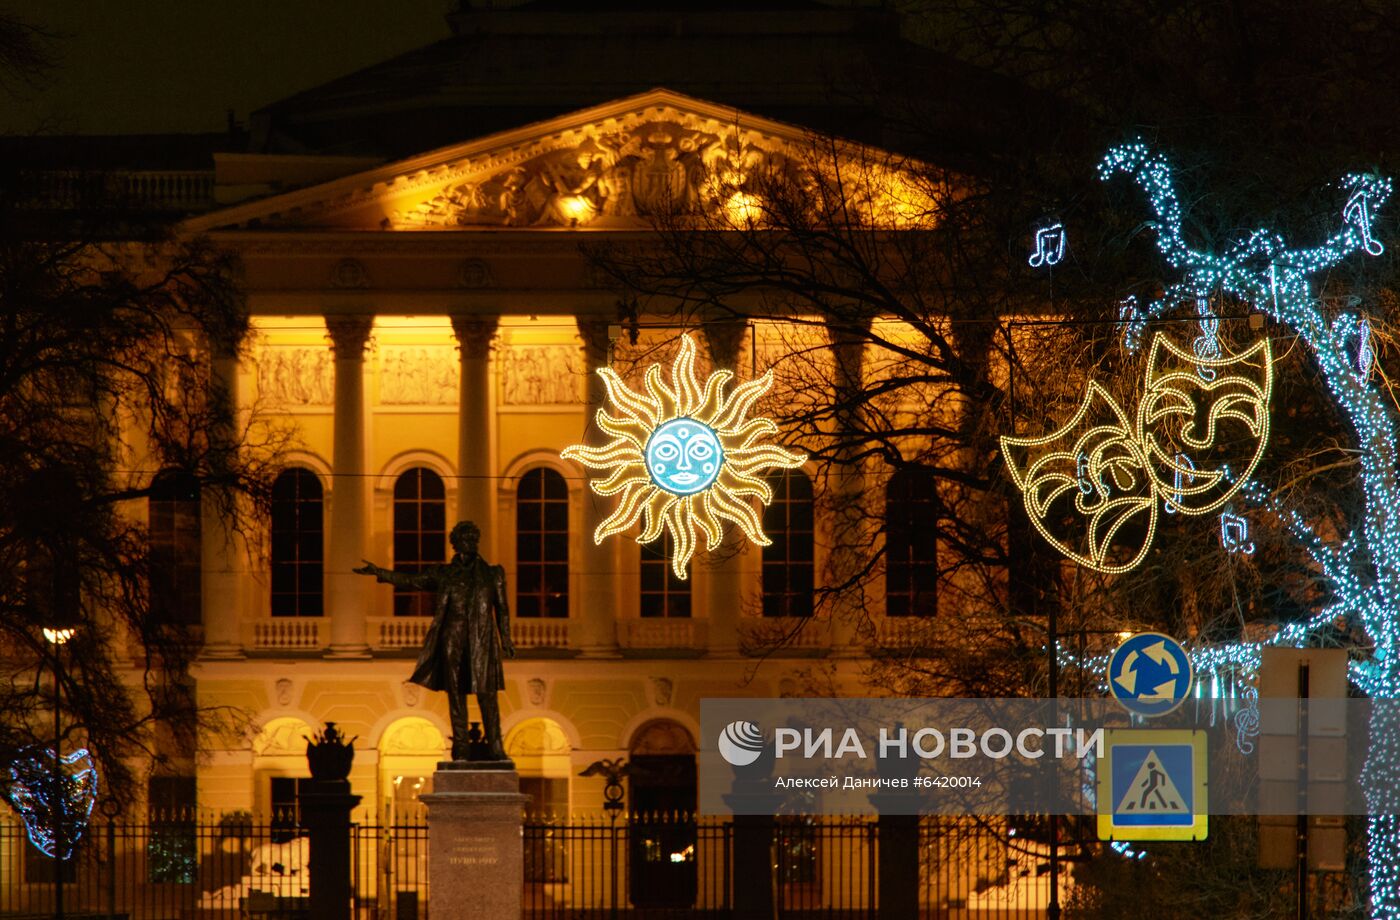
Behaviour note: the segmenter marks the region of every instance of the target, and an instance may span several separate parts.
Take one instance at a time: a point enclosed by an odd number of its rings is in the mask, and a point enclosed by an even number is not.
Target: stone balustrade
[[[708,620],[685,618],[646,618],[621,620],[617,622],[617,638],[620,648],[635,650],[691,650],[702,652],[707,648],[708,632]]]
[[[422,646],[428,629],[432,621],[432,617],[367,617],[368,644],[371,649],[380,650],[418,649]]]
[[[832,632],[829,621],[824,619],[806,618],[800,624],[793,618],[770,618],[746,617],[739,620],[740,645],[743,651],[748,655],[773,653],[781,655],[785,652],[803,655],[821,655],[830,650],[832,645]]]
[[[256,651],[283,651],[309,653],[319,653],[328,646],[329,617],[278,617],[245,621],[244,647]]]
[[[911,650],[927,646],[930,638],[930,624],[928,618],[919,616],[881,617],[875,620],[876,640],[873,645],[878,648],[897,650]]]
[[[511,628],[513,642],[517,649],[544,648],[569,648],[569,620],[560,618],[512,618]]]

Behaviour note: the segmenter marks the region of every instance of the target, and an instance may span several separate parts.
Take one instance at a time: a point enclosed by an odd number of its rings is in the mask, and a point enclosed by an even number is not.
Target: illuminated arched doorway
[[[282,716],[266,721],[252,743],[254,782],[254,812],[270,825],[273,842],[280,843],[292,838],[300,824],[298,797],[301,783],[310,779],[306,758],[306,739],[314,734],[309,724],[297,716]]]
[[[672,720],[658,718],[638,727],[629,744],[629,801],[631,813],[630,894],[634,906],[688,907],[695,903],[697,888],[697,833],[694,817],[696,806],[696,745],[687,728]]]
[[[388,726],[382,734],[378,746],[380,757],[380,801],[386,823],[422,822],[425,818],[425,807],[419,800],[419,796],[432,791],[432,776],[438,762],[444,758],[445,742],[444,736],[434,723],[423,717],[413,716],[399,719]]]
[[[523,721],[510,730],[504,740],[507,753],[515,763],[520,778],[521,792],[531,798],[526,807],[532,813],[542,816],[567,816],[569,809],[571,747],[561,725],[545,717],[535,717]]]
[[[569,855],[562,825],[566,824],[570,808],[571,746],[561,726],[549,718],[536,717],[525,720],[511,729],[505,737],[505,746],[519,773],[520,791],[529,798],[526,807],[531,827],[526,840],[524,860],[524,878],[527,885],[557,886],[569,882]]]

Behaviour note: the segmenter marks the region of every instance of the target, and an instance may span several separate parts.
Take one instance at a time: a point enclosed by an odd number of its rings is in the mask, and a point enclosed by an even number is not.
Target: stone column
[[[722,544],[712,558],[713,562],[708,571],[709,655],[717,657],[736,657],[740,647],[739,622],[742,613],[744,578],[742,553],[747,539],[740,528],[730,522],[725,522]],[[729,384],[730,389],[737,385],[739,376],[740,353],[747,325],[737,321],[707,323],[704,330],[714,369],[728,369],[735,372],[736,380]]]
[[[826,474],[828,525],[831,529],[831,552],[825,567],[832,584],[840,584],[858,576],[866,561],[864,554],[869,546],[870,510],[866,505],[865,484],[860,458],[860,446],[853,441],[865,427],[862,417],[863,397],[863,352],[867,337],[865,329],[859,321],[840,325],[829,322],[828,332],[833,359],[833,388],[837,449]],[[833,596],[831,610],[831,638],[833,655],[849,658],[859,653],[857,646],[859,627],[867,615],[861,606],[858,590]]]
[[[205,644],[203,654],[207,658],[242,658],[241,620],[243,609],[243,545],[223,512],[227,505],[227,497],[211,486],[201,491],[201,602]],[[235,439],[240,405],[238,339],[210,340],[211,362],[210,399],[224,404],[225,419],[212,434],[230,446]]]
[[[580,557],[574,565],[579,596],[575,609],[579,617],[571,630],[570,642],[586,657],[612,657],[617,655],[616,619],[618,605],[616,571],[617,537],[596,546],[592,537],[597,525],[611,513],[613,499],[600,496],[585,488],[582,504],[583,510],[577,528],[582,537]],[[605,403],[605,389],[596,371],[609,363],[611,348],[607,321],[579,318],[578,325],[583,340],[587,378],[587,402],[584,428],[579,442],[596,442],[595,414]]]
[[[458,520],[473,520],[481,530],[481,552],[484,558],[494,561],[500,557],[494,542],[497,533],[495,506],[491,428],[492,395],[489,373],[490,346],[498,327],[498,316],[453,315],[450,320],[459,345],[460,363],[458,425]]]
[[[366,618],[371,597],[370,580],[352,573],[366,555],[369,481],[367,475],[364,386],[364,356],[373,324],[373,316],[327,315],[325,319],[334,354],[334,427],[332,464],[333,488],[330,519],[330,540],[325,574],[330,622],[330,658],[367,657]]]
[[[523,881],[522,809],[528,797],[519,792],[519,779],[515,770],[471,769],[469,765],[445,761],[433,775],[433,792],[419,797],[426,806],[429,843],[428,887],[430,900],[429,909],[434,920],[467,920],[471,918],[502,918],[508,920],[521,917]]]

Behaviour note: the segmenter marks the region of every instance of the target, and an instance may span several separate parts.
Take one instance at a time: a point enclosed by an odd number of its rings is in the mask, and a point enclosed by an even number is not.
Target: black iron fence
[[[879,822],[870,818],[777,818],[763,826],[761,856],[748,858],[740,838],[751,830],[730,820],[680,815],[619,815],[557,820],[530,819],[524,827],[525,886],[524,913],[529,920],[578,920],[728,917],[740,908],[779,918],[877,918],[880,906]],[[890,883],[912,892],[920,916],[964,920],[1017,920],[1043,917],[1050,893],[1048,847],[1015,836],[1007,827],[940,819],[916,819],[917,868]]]
[[[55,872],[61,872],[65,916],[119,920],[288,920],[308,917],[309,853],[307,834],[292,820],[257,821],[237,815],[216,820],[199,820],[192,814],[139,825],[96,821],[84,832],[72,859],[61,864],[36,849],[19,821],[0,817],[0,919],[53,917],[57,898]],[[352,825],[352,879],[357,916],[372,920],[417,920],[426,916],[427,828],[420,823],[391,826]]]
[[[776,818],[764,825],[762,851],[744,847],[752,828],[732,820],[673,814],[619,814],[592,818],[528,819],[524,826],[524,915],[531,920],[723,918],[761,903],[765,915],[794,918],[876,918],[881,900],[879,822],[865,818]],[[139,825],[95,821],[84,835],[72,860],[62,866],[65,909],[67,916],[132,920],[309,920],[308,838],[294,821],[260,821],[237,815],[215,821],[186,816]],[[926,818],[916,828],[917,868],[892,881],[903,889],[916,888],[919,915],[954,920],[1011,920],[1042,916],[1049,893],[1047,848],[1008,835],[1005,828]],[[351,879],[357,920],[428,920],[428,829],[420,822],[394,825],[351,825]],[[29,843],[22,823],[0,818],[0,920],[53,916],[56,863]]]

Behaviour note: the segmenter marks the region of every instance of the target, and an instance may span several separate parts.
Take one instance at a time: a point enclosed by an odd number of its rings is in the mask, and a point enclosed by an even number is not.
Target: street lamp
[[[44,627],[42,631],[45,641],[52,647],[54,680],[54,721],[53,766],[51,809],[54,821],[54,891],[55,917],[61,920],[64,916],[63,894],[66,842],[65,836],[68,805],[68,799],[61,746],[61,698],[63,677],[61,655],[62,647],[76,635],[77,627],[66,627],[56,628]]]

